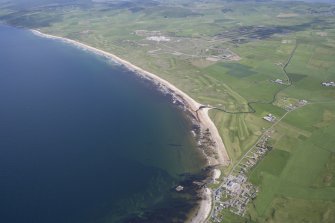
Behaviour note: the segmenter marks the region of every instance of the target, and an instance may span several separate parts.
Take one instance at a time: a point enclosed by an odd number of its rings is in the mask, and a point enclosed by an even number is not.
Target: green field
[[[309,101],[307,105],[291,112],[273,128],[274,132],[270,141],[273,148],[260,163],[249,172],[250,181],[259,187],[258,195],[249,206],[248,212],[243,218],[227,212],[222,213],[226,222],[335,222],[335,87],[321,87],[321,81],[335,81],[335,5],[316,3],[269,1],[221,1],[217,0],[203,1],[134,1],[128,4],[120,4],[117,0],[96,2],[84,1],[85,3],[33,6],[27,10],[23,10],[14,3],[0,0],[0,21],[16,26],[40,29],[44,32],[74,39],[113,53],[166,79],[187,93],[199,102],[217,107],[209,112],[223,139],[233,164],[222,169],[228,173],[245,152],[249,150],[271,124],[261,118],[270,113],[279,118],[286,113],[285,108],[303,99]],[[146,38],[152,36],[162,36],[169,37],[170,41],[155,42]],[[273,83],[277,79],[283,80],[284,84]]]
[[[333,208],[335,199],[334,176],[335,172],[334,157],[334,146],[335,140],[333,136],[335,129],[335,103],[323,104],[315,103],[290,114],[276,129],[276,137],[274,137],[273,143],[276,149],[270,152],[268,156],[251,172],[250,178],[253,183],[260,185],[261,192],[252,204],[250,213],[253,218],[260,222],[285,222],[290,221],[289,217],[294,222],[303,222],[304,217],[307,222],[335,222],[335,217]],[[300,117],[309,117],[309,120],[299,122]],[[280,202],[288,201],[286,205],[279,205]],[[304,208],[307,210],[312,210],[312,214],[302,210]],[[322,209],[314,208],[323,206],[328,208]]]

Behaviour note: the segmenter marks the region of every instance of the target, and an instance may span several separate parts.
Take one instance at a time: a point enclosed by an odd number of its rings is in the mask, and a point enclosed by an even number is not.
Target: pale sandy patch
[[[212,199],[212,195],[210,189],[206,188],[203,190],[202,196],[203,196],[201,201],[200,202],[199,208],[193,218],[190,219],[189,223],[200,223],[205,222],[209,215],[211,211]]]

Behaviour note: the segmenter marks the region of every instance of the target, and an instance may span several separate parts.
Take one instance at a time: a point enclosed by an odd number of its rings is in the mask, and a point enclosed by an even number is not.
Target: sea
[[[171,96],[161,93],[155,85],[139,77],[132,72],[110,60],[61,41],[43,38],[35,35],[29,30],[0,25],[0,223],[103,223],[126,222],[184,222],[191,212],[195,210],[199,199],[194,181],[201,181],[206,176],[205,161],[191,132],[192,124],[181,108],[173,104]],[[174,189],[181,184],[185,190],[178,192]]]

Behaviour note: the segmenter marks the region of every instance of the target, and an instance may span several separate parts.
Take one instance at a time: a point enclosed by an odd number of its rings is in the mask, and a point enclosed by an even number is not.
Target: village
[[[218,223],[224,221],[224,209],[239,216],[244,216],[248,207],[248,205],[252,200],[256,198],[259,188],[252,184],[248,179],[248,174],[252,168],[253,168],[265,157],[267,153],[273,149],[269,142],[274,131],[271,127],[270,129],[265,130],[256,144],[248,151],[245,154],[236,164],[227,176],[223,178],[221,185],[215,190],[213,192],[214,207],[211,213],[211,221]],[[285,109],[288,113],[296,109],[304,106],[308,104],[308,101],[303,99],[296,99],[292,102],[286,98],[282,98],[281,107]],[[274,124],[281,120],[272,114],[267,114],[263,119]]]
[[[214,222],[220,222],[223,220],[222,217],[219,217],[219,213],[224,209],[227,209],[233,213],[238,215],[243,216],[250,200],[255,198],[258,191],[258,189],[249,182],[248,183],[247,178],[244,174],[240,174],[236,176],[232,175],[227,176],[224,180],[224,185],[220,189],[215,192],[215,200],[216,204],[217,204],[213,213],[212,218]]]
[[[235,214],[240,216],[244,216],[248,205],[250,201],[256,197],[258,190],[258,188],[248,181],[247,175],[248,171],[256,165],[272,148],[268,143],[270,136],[273,132],[268,130],[252,150],[242,158],[240,162],[235,167],[228,176],[223,179],[223,183],[221,185],[214,193],[214,209],[211,217],[213,222],[222,222],[224,216],[221,215],[222,211],[225,209]]]

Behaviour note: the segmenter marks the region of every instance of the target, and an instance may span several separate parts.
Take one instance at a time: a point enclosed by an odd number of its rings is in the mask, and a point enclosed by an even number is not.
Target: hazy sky
[[[63,3],[61,4],[68,3],[72,3],[76,2],[81,3],[85,3],[92,2],[92,0],[0,0],[0,4],[5,2],[9,3],[13,3],[19,6],[24,7],[28,7],[42,5],[56,3]],[[296,1],[315,2],[320,2],[335,3],[335,0],[274,0],[277,1]],[[133,1],[131,0],[118,0],[121,1]],[[111,0],[114,1],[118,1],[116,0]],[[136,0],[137,2],[139,1],[137,0]],[[105,0],[108,1],[110,0]],[[273,0],[268,0],[271,1]],[[245,0],[247,1],[249,0]]]

